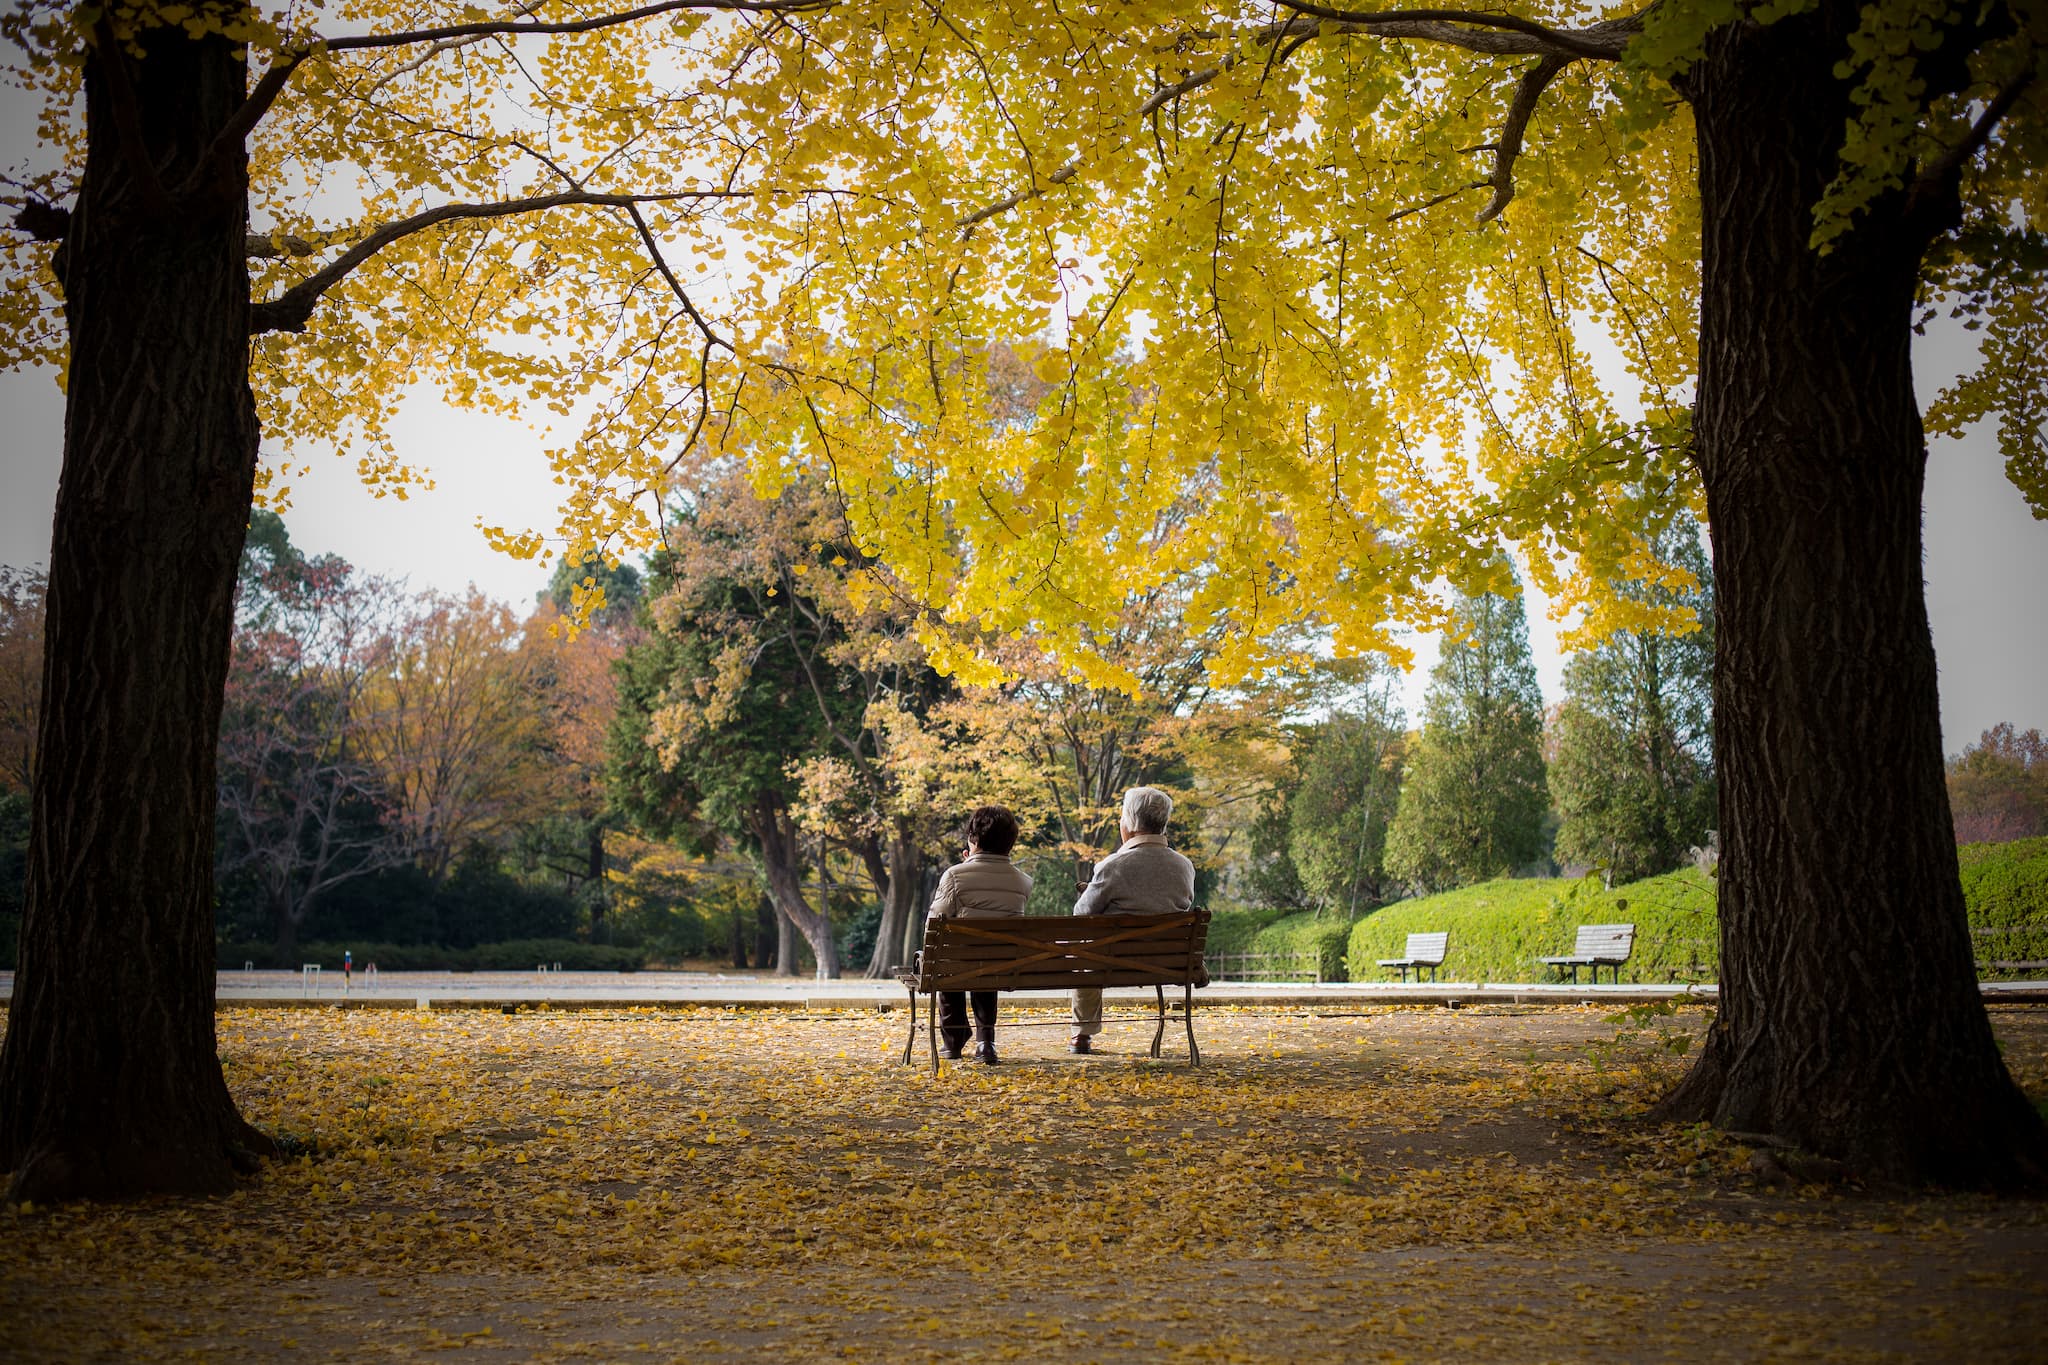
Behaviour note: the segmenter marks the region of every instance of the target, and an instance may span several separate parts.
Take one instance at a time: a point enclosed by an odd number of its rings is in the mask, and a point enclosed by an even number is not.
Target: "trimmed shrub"
[[[1252,939],[1248,951],[1255,954],[1294,955],[1316,961],[1316,979],[1327,982],[1342,982],[1348,980],[1345,954],[1353,927],[1341,919],[1302,912],[1278,920],[1261,929]]]
[[[217,947],[217,965],[223,970],[239,970],[248,960],[260,967],[296,969],[306,963],[320,963],[326,972],[339,972],[345,950],[352,953],[357,973],[374,963],[380,970],[401,971],[434,970],[532,970],[539,964],[553,965],[559,962],[564,970],[629,972],[641,969],[647,956],[641,949],[606,946],[561,939],[525,939],[460,948],[431,945],[361,942],[300,944],[290,961],[279,960],[274,943],[227,943]]]
[[[2048,921],[2048,836],[2002,843],[1965,845],[1958,850],[1963,887],[1972,925],[1979,928],[2031,927]]]

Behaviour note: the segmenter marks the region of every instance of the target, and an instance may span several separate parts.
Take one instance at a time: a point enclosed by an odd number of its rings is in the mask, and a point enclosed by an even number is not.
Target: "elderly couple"
[[[1135,787],[1126,792],[1122,807],[1119,848],[1099,863],[1072,909],[1075,915],[1118,913],[1157,914],[1184,912],[1192,907],[1196,874],[1190,861],[1167,845],[1166,831],[1173,804],[1167,793],[1151,787]],[[963,860],[942,874],[929,913],[932,918],[1021,915],[1033,881],[1011,863],[1009,855],[1020,833],[1014,816],[1003,806],[983,806],[972,812],[965,825],[966,847]],[[1073,991],[1071,1052],[1086,1054],[1092,1050],[1091,1038],[1101,1030],[1102,1004],[1100,988]],[[947,1057],[959,1059],[969,1037],[966,992],[940,992],[939,1026]],[[987,1065],[998,1061],[994,1044],[998,1004],[997,991],[972,991],[974,1058]]]

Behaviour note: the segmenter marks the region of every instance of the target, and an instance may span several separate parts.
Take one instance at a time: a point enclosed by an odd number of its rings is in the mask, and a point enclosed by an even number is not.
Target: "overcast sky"
[[[371,498],[356,480],[352,461],[326,458],[296,482],[295,505],[285,518],[294,540],[308,551],[337,553],[362,569],[453,592],[473,583],[495,597],[528,606],[546,581],[547,566],[513,560],[487,549],[476,522],[551,529],[558,495],[533,433],[519,423],[451,409],[423,391],[405,404],[393,428],[406,459],[429,468],[438,485],[405,501]],[[1998,720],[2048,728],[2048,523],[2036,521],[2004,476],[1994,434],[1986,425],[1959,442],[1939,442],[1932,449],[1926,515],[1928,604],[1940,663],[1945,747],[1954,753]],[[48,373],[1,373],[0,564],[46,564],[61,448],[62,399]],[[1924,400],[1970,359],[1966,333],[1946,329],[1924,338],[1916,355]],[[1550,701],[1561,696],[1562,661],[1540,598],[1527,611],[1541,684]],[[1423,640],[1405,693],[1409,715],[1417,717],[1435,642]]]

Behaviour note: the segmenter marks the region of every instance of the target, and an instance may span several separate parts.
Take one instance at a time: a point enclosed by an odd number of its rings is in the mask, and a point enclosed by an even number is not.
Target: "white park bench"
[[[1582,925],[1578,927],[1573,951],[1567,955],[1540,957],[1538,962],[1558,969],[1561,976],[1569,970],[1571,983],[1576,984],[1578,967],[1591,968],[1593,984],[1598,984],[1600,967],[1609,968],[1617,985],[1619,968],[1631,955],[1635,926],[1631,924]]]
[[[1423,979],[1423,971],[1427,971],[1432,982],[1436,980],[1436,973],[1446,957],[1448,932],[1425,932],[1408,934],[1403,957],[1377,960],[1380,967],[1400,970],[1402,983],[1407,981],[1409,970],[1414,969],[1418,983]]]

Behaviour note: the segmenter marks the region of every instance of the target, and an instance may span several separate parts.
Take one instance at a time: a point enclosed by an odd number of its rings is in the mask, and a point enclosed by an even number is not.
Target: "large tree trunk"
[[[1718,602],[1715,697],[1721,821],[1719,1015],[1700,1058],[1662,1113],[1781,1137],[1877,1178],[2012,1187],[2043,1180],[2048,1134],[2005,1070],[1980,1002],[1943,779],[1935,662],[1923,597],[1921,519],[1925,446],[1910,375],[1911,305],[1928,229],[1884,203],[1829,257],[1808,248],[1813,206],[1836,167],[1848,106],[1832,70],[1856,7],[1836,5],[1765,28],[1740,23],[1717,32],[1684,83],[1698,126],[1704,241],[1697,455],[1711,514]]]
[[[748,816],[749,829],[760,850],[768,892],[779,915],[804,937],[816,957],[818,979],[836,979],[841,975],[830,916],[813,909],[802,891],[804,865],[800,841],[784,807],[776,796],[763,792]],[[793,969],[794,953],[779,953],[778,969],[788,975]]]
[[[148,55],[133,61],[104,44],[86,65],[88,156],[81,191],[58,259],[71,345],[63,466],[54,525],[41,717],[20,963],[0,1065],[0,1167],[15,1172],[9,1194],[19,1201],[223,1189],[267,1142],[239,1117],[216,1058],[213,929],[215,749],[228,663],[236,567],[251,499],[258,430],[247,376],[249,285],[244,258],[246,162],[238,147],[196,186],[178,191],[245,92],[245,67],[226,38],[189,39],[175,27],[142,35]]]
[[[882,897],[883,911],[866,976],[882,979],[891,978],[898,967],[908,962],[910,929],[923,907],[923,880],[924,854],[909,831],[899,828],[886,846],[886,866],[877,891]]]

